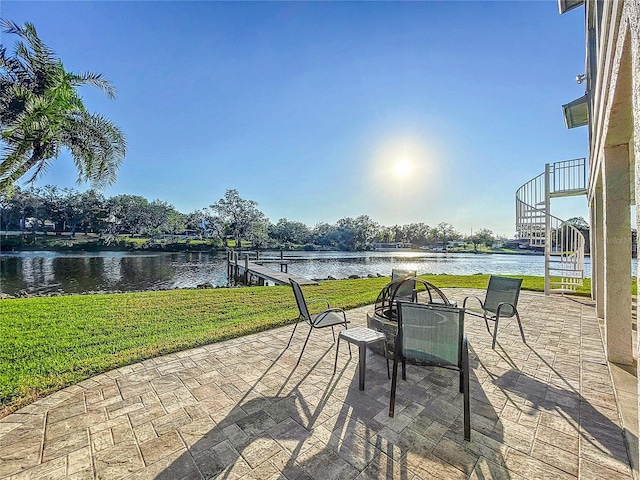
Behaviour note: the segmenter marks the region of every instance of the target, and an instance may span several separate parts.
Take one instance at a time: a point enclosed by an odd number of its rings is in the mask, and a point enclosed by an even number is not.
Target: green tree
[[[171,205],[169,205],[161,228],[165,232],[169,234],[175,235],[185,230],[187,223],[187,216],[178,211]]]
[[[78,202],[82,204],[84,211],[84,217],[78,226],[86,233],[89,231],[102,234],[107,230],[109,211],[107,202],[102,194],[96,190],[90,189],[81,194]]]
[[[242,239],[250,240],[261,239],[263,235],[266,236],[266,230],[265,226],[266,218],[262,212],[257,209],[258,203],[252,200],[243,199],[235,189],[230,189],[225,191],[225,196],[209,207],[219,216],[234,239],[237,247],[240,247]]]
[[[583,231],[585,230],[589,230],[590,227],[588,222],[582,217],[572,217],[564,222],[564,223],[572,225],[579,230]]]
[[[118,127],[99,114],[88,112],[77,90],[82,85],[96,86],[107,94],[108,98],[115,98],[115,90],[107,79],[100,74],[88,72],[77,74],[65,70],[61,61],[37,35],[35,27],[29,22],[21,26],[3,19],[1,25],[5,33],[17,35],[19,39],[12,56],[8,55],[4,46],[0,46],[0,132],[4,148],[0,160],[0,191],[11,191],[15,182],[29,172],[33,172],[28,181],[34,181],[65,148],[70,152],[78,172],[78,182],[89,182],[95,187],[101,188],[114,183],[118,169],[125,155],[126,149],[125,137]]]
[[[141,234],[145,232],[149,223],[147,217],[147,212],[149,204],[148,200],[142,196],[132,195],[118,195],[108,199],[109,209],[109,213],[110,233],[115,234],[124,233],[137,234]]]
[[[447,248],[447,244],[450,240],[454,240],[461,237],[460,235],[454,228],[451,224],[444,222],[440,222],[435,229],[435,234],[438,239],[442,242],[442,246],[445,251]]]
[[[374,221],[367,215],[361,215],[356,217],[353,223],[355,230],[355,247],[360,250],[370,248],[371,243],[374,241],[380,229],[380,225]]]
[[[296,221],[290,221],[285,218],[281,218],[275,225],[271,225],[270,232],[270,236],[280,243],[286,243],[303,244],[308,242],[310,237],[310,230],[304,223]]]
[[[421,222],[419,223],[414,223],[404,226],[405,236],[405,241],[411,242],[416,245],[425,245],[428,240],[430,228],[427,224]]]
[[[470,243],[472,243],[475,251],[477,252],[478,246],[482,245],[491,246],[495,239],[495,235],[491,230],[487,229],[481,229],[472,235],[468,236],[465,240]]]
[[[311,234],[312,242],[317,245],[324,246],[333,246],[333,238],[338,227],[329,224],[325,222],[320,222],[313,227]]]
[[[224,233],[224,225],[220,218],[212,214],[212,212],[207,208],[206,208],[189,213],[186,217],[186,227],[199,232],[203,238],[209,238],[213,240],[214,244],[218,244],[223,239]]]

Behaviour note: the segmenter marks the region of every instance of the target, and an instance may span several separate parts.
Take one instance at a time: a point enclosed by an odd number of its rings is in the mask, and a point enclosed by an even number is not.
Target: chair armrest
[[[482,309],[483,308],[484,310],[484,306],[482,300],[480,300],[480,298],[476,296],[468,296],[464,298],[463,303],[463,308],[466,308],[466,304],[468,299],[476,299],[479,303]]]
[[[330,308],[328,309],[323,311],[317,314],[313,323],[313,325],[314,325],[320,322],[327,314],[332,313],[338,313],[342,314],[345,323],[350,323],[350,321],[348,321],[346,317],[346,313],[343,309],[339,308]]]
[[[315,303],[321,303],[321,302],[326,304],[328,310],[330,307],[330,305],[327,299],[316,299],[308,302],[307,301],[307,305],[309,305]]]
[[[464,298],[462,307],[465,311],[465,314],[469,314],[475,316],[481,317],[485,315],[486,309],[485,311],[484,305],[482,301],[479,297],[475,296],[468,296]],[[479,313],[469,310],[467,310],[467,305],[466,307],[467,301],[467,300],[471,299],[475,299],[479,303],[480,307],[482,310],[483,314],[481,316]]]
[[[496,311],[496,317],[499,318],[500,316],[501,309],[502,309],[504,305],[509,306],[513,309],[514,313],[512,316],[516,314],[517,312],[517,308],[512,304],[508,302],[500,302],[502,303],[498,304]]]

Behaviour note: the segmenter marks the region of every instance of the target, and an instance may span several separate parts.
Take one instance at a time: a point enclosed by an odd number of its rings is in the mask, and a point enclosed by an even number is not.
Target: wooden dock
[[[257,285],[261,286],[270,285],[290,285],[289,278],[302,285],[317,285],[318,282],[302,277],[294,275],[288,273],[288,267],[289,261],[283,258],[282,253],[280,259],[261,259],[256,255],[256,259],[251,259],[249,253],[244,253],[241,260],[237,252],[231,250],[228,254],[227,264],[228,270],[228,280],[230,284],[244,283],[246,285]],[[280,271],[265,266],[262,264],[273,264],[277,262],[280,266]]]

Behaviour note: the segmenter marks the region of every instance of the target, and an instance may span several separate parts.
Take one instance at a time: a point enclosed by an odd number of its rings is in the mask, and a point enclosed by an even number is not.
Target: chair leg
[[[515,310],[515,312],[519,328],[523,342],[524,343],[526,343],[526,341],[521,321],[519,314],[517,310]]]
[[[309,332],[307,336],[301,352],[298,360],[296,364],[296,366],[299,364],[302,357],[302,355],[309,339],[311,332],[313,329],[314,328],[310,327]]]
[[[470,402],[469,373],[468,346],[465,338],[463,342],[462,367],[463,370],[462,375],[462,388],[464,407],[463,415],[464,417],[464,438],[467,442],[471,440],[470,413]]]
[[[389,366],[389,360],[385,355],[387,371],[388,379],[391,379],[391,376]]]
[[[389,417],[394,417],[395,399],[396,395],[397,379],[397,358],[394,357],[392,373],[392,381],[390,399],[389,413]]]
[[[340,340],[340,337],[339,337],[336,344],[336,352],[334,366],[334,372],[333,372],[335,375],[337,368],[337,363]]]
[[[487,321],[486,310],[484,313],[484,319],[485,323],[488,333],[492,333],[489,327],[488,320]]]
[[[402,379],[405,380],[406,380],[406,362],[404,358],[402,360]]]
[[[332,333],[334,344],[336,341],[335,333],[334,329],[334,326],[331,326]]]
[[[495,349],[495,344],[496,346],[498,328],[499,320],[499,314],[496,316],[494,328],[492,345],[492,349]]]
[[[295,324],[290,338],[286,348],[285,349],[285,350],[289,347],[296,330],[298,324],[300,320],[299,318],[298,320]]]
[[[352,355],[351,349],[351,345],[350,347],[351,343],[349,342],[347,342],[348,344],[350,359]],[[346,320],[345,321],[345,330],[349,329],[348,328],[348,326]]]

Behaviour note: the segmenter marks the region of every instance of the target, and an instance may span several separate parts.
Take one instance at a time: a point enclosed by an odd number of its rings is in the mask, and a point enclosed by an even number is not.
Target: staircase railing
[[[578,228],[550,214],[550,198],[586,194],[586,160],[582,158],[547,164],[544,172],[523,185],[516,191],[516,228],[519,239],[528,239],[531,247],[544,249],[545,257],[545,293],[571,291],[575,291],[577,287],[583,284],[584,270],[585,238]]]

